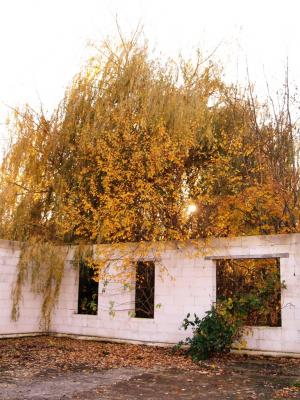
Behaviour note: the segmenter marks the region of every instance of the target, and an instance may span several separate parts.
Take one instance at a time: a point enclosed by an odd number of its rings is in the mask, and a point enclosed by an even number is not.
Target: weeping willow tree
[[[251,85],[246,89],[231,86],[224,83],[221,67],[210,60],[204,60],[198,52],[195,62],[185,60],[164,62],[150,57],[147,44],[141,43],[139,34],[128,41],[122,40],[115,47],[106,41],[74,80],[61,102],[50,117],[27,106],[15,111],[10,126],[13,140],[1,166],[0,209],[0,237],[29,243],[76,244],[115,244],[127,242],[180,241],[202,237],[246,234],[299,232],[299,173],[296,162],[295,126],[291,122],[289,110],[290,98],[287,86],[282,96],[282,107],[275,113],[270,102],[260,103],[255,96]],[[195,213],[188,212],[192,203]],[[54,275],[48,282],[55,281]]]

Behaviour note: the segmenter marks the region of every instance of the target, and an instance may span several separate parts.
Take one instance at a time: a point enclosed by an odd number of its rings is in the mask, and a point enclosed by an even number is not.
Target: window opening
[[[231,308],[231,312],[241,315],[248,326],[267,326],[276,327],[281,326],[281,293],[282,285],[280,279],[280,261],[278,258],[262,259],[252,259],[225,259],[217,260],[217,303],[227,301]]]
[[[154,318],[154,300],[155,278],[155,266],[154,262],[150,261],[138,261],[136,264],[136,275],[135,298],[135,317],[140,318]]]
[[[95,279],[95,270],[84,263],[80,261],[79,268],[79,281],[78,304],[78,314],[83,314],[96,315],[98,310],[98,289],[99,283]]]

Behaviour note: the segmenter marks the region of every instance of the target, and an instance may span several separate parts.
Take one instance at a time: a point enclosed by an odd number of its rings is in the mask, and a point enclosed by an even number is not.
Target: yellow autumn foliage
[[[196,239],[200,237],[274,233],[299,231],[299,172],[297,167],[294,131],[289,115],[287,91],[282,94],[283,106],[273,115],[269,103],[259,103],[254,96],[252,88],[244,89],[224,84],[220,67],[211,60],[203,60],[199,51],[196,62],[152,59],[146,43],[141,43],[140,36],[128,41],[121,40],[119,45],[113,46],[106,42],[76,77],[59,105],[49,118],[41,111],[35,112],[29,106],[16,111],[10,127],[13,137],[12,144],[2,164],[0,198],[0,237],[25,241],[33,237],[56,243],[109,243]],[[188,204],[194,205],[194,212],[187,213]]]

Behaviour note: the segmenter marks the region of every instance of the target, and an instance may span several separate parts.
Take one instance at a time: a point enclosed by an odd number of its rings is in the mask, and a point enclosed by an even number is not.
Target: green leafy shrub
[[[190,313],[184,320],[182,325],[185,330],[192,326],[193,333],[192,337],[188,337],[185,341],[179,343],[179,348],[183,345],[188,345],[189,347],[188,354],[191,355],[194,361],[206,359],[216,353],[220,353],[229,351],[232,343],[241,338],[241,324],[239,320],[234,318],[229,313],[225,312],[226,308],[224,307],[221,308],[213,306],[206,314],[204,318],[201,319],[194,313],[194,320],[190,320]]]

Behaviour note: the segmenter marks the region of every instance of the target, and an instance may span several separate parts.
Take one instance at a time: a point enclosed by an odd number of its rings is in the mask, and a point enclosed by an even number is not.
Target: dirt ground
[[[285,359],[231,355],[195,364],[182,352],[173,353],[171,348],[164,348],[75,340],[63,338],[43,337],[7,339],[0,340],[0,400],[65,400],[69,399],[88,400],[127,400],[140,399],[147,400],[170,399],[205,399],[209,400],[230,399],[300,399],[300,359]]]

